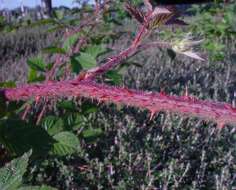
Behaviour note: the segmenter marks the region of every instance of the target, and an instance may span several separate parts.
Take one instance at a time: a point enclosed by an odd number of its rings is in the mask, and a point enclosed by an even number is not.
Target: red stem
[[[104,64],[88,71],[84,74],[79,76],[77,80],[54,82],[47,82],[43,84],[37,84],[27,85],[11,89],[4,89],[0,90],[0,96],[4,97],[6,101],[28,100],[34,97],[37,102],[40,97],[48,98],[73,96],[78,97],[84,97],[97,100],[99,102],[103,101],[109,103],[109,102],[131,106],[149,110],[152,118],[154,114],[160,111],[168,111],[185,115],[194,116],[217,122],[221,128],[225,124],[236,124],[236,110],[230,104],[208,101],[199,100],[188,96],[171,96],[160,93],[144,92],[108,86],[94,83],[91,79],[94,79],[97,75],[102,74],[115,67],[121,63],[121,61],[143,49],[149,48],[155,46],[169,46],[169,43],[158,42],[146,44],[139,44],[148,33],[144,24],[139,31],[130,47],[111,58]],[[55,66],[48,75],[48,80],[55,71]],[[60,63],[59,57],[56,65]]]
[[[105,73],[113,68],[114,68],[120,64],[122,60],[123,60],[134,54],[137,50],[143,37],[147,34],[147,31],[145,26],[142,26],[136,36],[131,46],[128,48],[124,50],[117,55],[111,58],[104,64],[95,68],[88,70],[86,75],[84,79],[89,80],[87,79],[91,80],[95,78],[97,76]]]
[[[122,88],[113,87],[95,83],[91,81],[79,81],[72,80],[68,81],[53,82],[44,84],[34,85],[28,85],[21,87],[13,89],[4,89],[0,92],[5,98],[8,101],[26,100],[31,98],[44,97],[50,98],[55,97],[73,96],[78,97],[84,97],[97,100],[99,102],[103,101],[106,102],[111,102],[116,104],[120,104],[137,107],[143,109],[148,109],[151,113],[151,117],[156,113],[160,111],[168,111],[181,114],[181,115],[194,116],[213,121],[217,122],[221,127],[225,124],[236,124],[236,110],[229,104],[210,101],[205,101],[190,97],[186,96],[171,96],[161,93],[143,92],[134,90],[130,90]]]

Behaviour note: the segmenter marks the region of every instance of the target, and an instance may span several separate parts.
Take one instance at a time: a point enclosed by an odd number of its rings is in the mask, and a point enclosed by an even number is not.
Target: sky
[[[0,9],[2,8],[13,9],[20,6],[21,2],[22,1],[23,1],[23,4],[27,6],[34,7],[35,5],[39,5],[41,2],[41,0],[4,0],[0,0]],[[73,3],[73,0],[52,0],[53,6],[56,7],[62,5],[69,7],[71,7],[76,4]]]

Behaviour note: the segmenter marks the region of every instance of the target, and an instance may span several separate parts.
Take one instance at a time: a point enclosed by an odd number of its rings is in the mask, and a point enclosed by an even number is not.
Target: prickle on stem
[[[236,99],[236,91],[234,91],[232,103],[232,108],[235,109],[236,109],[236,101],[235,103]]]

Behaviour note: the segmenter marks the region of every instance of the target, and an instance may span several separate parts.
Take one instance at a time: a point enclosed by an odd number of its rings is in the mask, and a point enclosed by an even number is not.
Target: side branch
[[[95,83],[91,81],[81,81],[71,80],[69,81],[53,82],[44,84],[28,85],[21,87],[13,89],[4,89],[0,91],[0,94],[8,101],[26,100],[34,98],[37,99],[44,97],[50,98],[57,97],[67,97],[71,96],[78,97],[84,97],[96,100],[99,102],[112,103],[120,105],[120,104],[129,106],[133,106],[142,109],[148,109],[151,113],[151,117],[156,113],[160,111],[168,111],[181,114],[182,115],[193,116],[198,117],[209,120],[214,121],[222,128],[225,124],[236,124],[236,110],[229,104],[209,101],[205,101],[185,96],[171,96],[161,93],[143,92],[134,90],[130,90],[123,88],[113,87],[105,85]]]
[[[141,27],[136,36],[132,44],[126,49],[121,52],[117,55],[113,57],[109,58],[109,59],[106,63],[102,65],[91,69],[87,71],[86,76],[83,78],[87,80],[91,80],[93,79],[97,76],[103,74],[119,65],[121,62],[122,61],[133,55],[138,49],[139,46],[140,48],[140,44],[145,35],[147,35],[148,31],[146,30],[145,26],[141,26]]]
[[[153,42],[142,44],[137,45],[133,45],[128,48],[120,53],[118,55],[111,58],[105,63],[102,65],[98,67],[88,70],[85,77],[82,79],[90,80],[94,79],[97,75],[99,75],[103,74],[119,65],[122,61],[142,51],[144,51],[150,48],[156,47],[163,48],[171,48],[171,47],[170,43],[166,42],[158,41],[157,42]],[[80,77],[81,76],[77,77],[80,78]]]

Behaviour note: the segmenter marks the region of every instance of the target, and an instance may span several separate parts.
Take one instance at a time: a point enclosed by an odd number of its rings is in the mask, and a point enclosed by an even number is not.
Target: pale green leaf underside
[[[21,157],[13,160],[4,167],[0,169],[0,189],[3,190],[14,190],[18,188],[22,183],[22,178],[26,170],[28,163],[29,158],[31,154],[31,151],[27,152],[29,153],[26,153]]]

